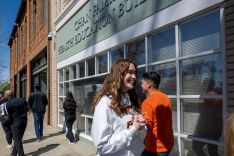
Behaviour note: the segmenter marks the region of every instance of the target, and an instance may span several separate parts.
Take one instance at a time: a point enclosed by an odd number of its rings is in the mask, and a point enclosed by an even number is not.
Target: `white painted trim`
[[[203,138],[199,138],[195,136],[184,134],[177,134],[184,139],[188,140],[192,140],[197,141],[208,143],[220,146],[224,145],[223,144],[222,140],[218,141],[207,139]]]
[[[183,0],[179,2],[143,20],[134,25],[133,25],[126,29],[94,45],[58,63],[57,66],[58,69],[62,68],[71,64],[79,61],[98,53],[128,41],[132,39],[160,28],[171,23],[175,22],[202,10],[220,3],[224,1],[222,0],[205,0],[207,1],[199,0]],[[71,16],[70,14],[66,16],[65,15],[64,20],[63,20],[55,26],[57,31],[59,27],[59,25],[63,25],[63,21],[67,21]],[[74,8],[79,9],[80,5],[86,0],[81,0],[81,2],[77,4]],[[71,12],[75,12],[75,9],[72,9]]]
[[[67,6],[56,19],[54,22],[55,23],[56,31],[60,29],[72,16],[76,14],[79,9],[81,9],[82,6],[83,8],[84,3],[85,5],[88,0],[75,0],[68,6]]]
[[[93,141],[92,137],[81,132],[79,136],[91,141]]]

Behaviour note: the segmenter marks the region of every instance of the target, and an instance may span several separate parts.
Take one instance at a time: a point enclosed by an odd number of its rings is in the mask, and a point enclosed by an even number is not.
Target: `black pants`
[[[6,139],[8,144],[12,144],[12,140],[13,136],[11,128],[11,121],[10,120],[6,120],[4,116],[1,116],[1,120],[0,118],[2,126],[6,136]]]
[[[23,117],[17,118],[13,118],[13,122],[11,127],[13,135],[14,143],[14,147],[12,152],[13,156],[17,156],[18,153],[18,156],[24,156],[24,151],[22,143],[22,139],[27,125],[27,117],[26,115]]]
[[[75,141],[74,136],[72,132],[72,127],[74,122],[76,118],[76,115],[74,114],[65,114],[65,119],[66,125],[68,129],[68,131],[66,135],[67,139],[69,139],[70,142],[74,142]]]

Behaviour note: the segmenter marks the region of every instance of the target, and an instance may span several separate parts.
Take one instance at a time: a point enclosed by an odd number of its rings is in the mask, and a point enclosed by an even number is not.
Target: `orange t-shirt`
[[[144,114],[146,119],[147,125],[147,131],[145,143],[145,150],[153,152],[170,152],[172,149],[174,144],[174,140],[172,126],[172,111],[171,102],[169,98],[163,93],[159,91],[155,91],[148,97],[144,100],[141,108],[142,110],[142,114]]]

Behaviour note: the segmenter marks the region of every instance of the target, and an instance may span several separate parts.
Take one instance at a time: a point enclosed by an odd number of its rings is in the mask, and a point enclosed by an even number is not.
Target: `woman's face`
[[[130,63],[128,70],[122,81],[121,86],[122,93],[123,92],[127,92],[129,90],[134,88],[135,87],[136,79],[136,69],[134,65],[135,64]]]

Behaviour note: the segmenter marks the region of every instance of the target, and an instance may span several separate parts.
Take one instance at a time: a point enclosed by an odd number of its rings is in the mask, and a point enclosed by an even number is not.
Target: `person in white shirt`
[[[110,73],[106,77],[104,81],[103,85],[101,89],[94,98],[91,108],[94,112],[91,134],[93,138],[94,144],[97,150],[97,156],[140,156],[140,155],[144,148],[144,143],[145,131],[144,127],[145,125],[145,121],[144,117],[139,113],[140,105],[138,101],[137,95],[135,91],[136,81],[136,65],[133,61],[126,59],[120,59],[115,62],[112,66]]]

